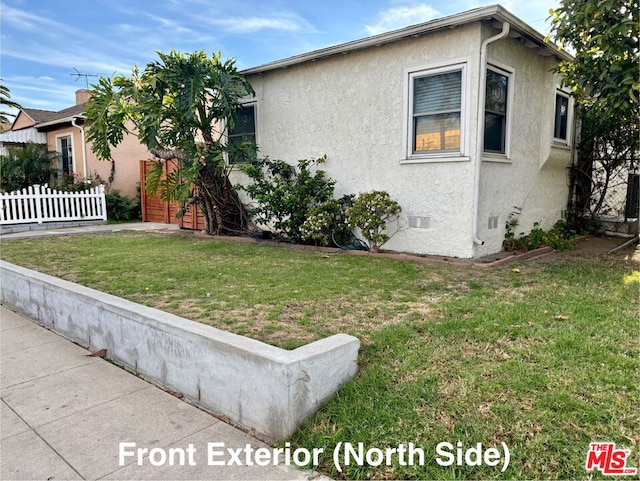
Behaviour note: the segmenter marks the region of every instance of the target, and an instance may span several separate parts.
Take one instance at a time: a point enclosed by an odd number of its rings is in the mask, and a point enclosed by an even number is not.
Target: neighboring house
[[[337,195],[385,189],[404,209],[391,239],[384,249],[436,255],[475,258],[501,251],[507,218],[516,208],[521,210],[519,231],[529,231],[535,221],[547,229],[564,216],[569,194],[567,169],[572,162],[574,138],[573,101],[552,70],[559,60],[572,58],[545,41],[544,37],[500,6],[490,6],[244,70],[256,94],[245,104],[243,130],[234,134],[254,137],[262,155],[287,161],[328,155],[328,161],[321,166],[336,182]]]
[[[37,131],[34,125],[40,121],[44,121],[46,116],[55,113],[53,112],[33,109],[22,109],[18,114],[12,124],[0,134],[0,155],[7,155],[10,148],[19,148],[30,142],[40,144],[46,144],[46,134]]]
[[[90,94],[88,90],[81,89],[76,92],[76,105],[57,112],[45,110],[22,108],[16,117],[9,131],[0,134],[0,142],[4,148],[19,147],[29,142],[33,142],[47,145],[48,150],[58,152],[57,165],[59,179],[70,176],[79,181],[86,179],[94,179],[98,176],[105,181],[109,179],[111,168],[111,162],[98,160],[91,150],[91,145],[86,140],[84,108]],[[136,136],[126,136],[120,145],[112,150],[115,169],[114,181],[111,187],[130,197],[137,197],[137,190],[140,179],[140,161],[151,157],[146,148],[142,146]]]

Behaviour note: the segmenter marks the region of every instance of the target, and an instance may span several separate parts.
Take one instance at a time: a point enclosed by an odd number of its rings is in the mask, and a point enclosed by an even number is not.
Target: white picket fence
[[[33,185],[18,191],[0,194],[0,225],[35,223],[41,224],[45,222],[62,221],[93,220],[107,220],[104,186],[100,185],[84,191],[76,192],[65,192],[53,190],[46,185]]]

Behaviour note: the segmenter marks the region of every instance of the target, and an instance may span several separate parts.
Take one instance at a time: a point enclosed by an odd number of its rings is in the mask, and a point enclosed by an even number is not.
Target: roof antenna
[[[86,89],[90,88],[89,87],[88,82],[88,78],[91,77],[99,77],[99,75],[95,74],[81,73],[76,67],[73,68],[75,72],[70,74],[71,76],[75,76],[76,78],[76,82],[81,78],[85,78]]]

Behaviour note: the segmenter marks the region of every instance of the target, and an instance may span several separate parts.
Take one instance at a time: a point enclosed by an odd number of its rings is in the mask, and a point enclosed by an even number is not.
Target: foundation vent
[[[430,217],[416,216],[409,216],[409,227],[414,228],[420,228],[424,229],[429,228],[430,221]]]
[[[494,217],[489,217],[488,222],[488,229],[494,229],[498,228],[499,217],[497,216],[492,216]]]

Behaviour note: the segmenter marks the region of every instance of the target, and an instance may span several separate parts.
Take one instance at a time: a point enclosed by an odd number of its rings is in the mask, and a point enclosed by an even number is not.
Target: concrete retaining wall
[[[292,434],[305,419],[317,411],[332,394],[356,374],[359,342],[355,337],[340,334],[288,351],[208,326],[53,277],[0,261],[0,302],[81,344],[93,350],[106,348],[108,358],[165,386],[245,427],[271,439],[282,439]]]

